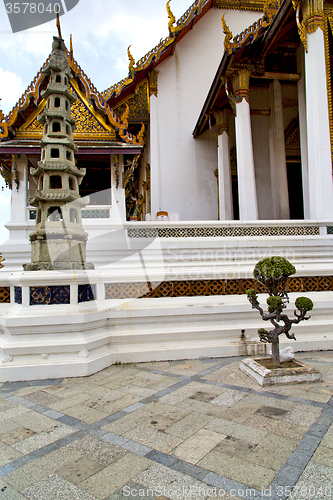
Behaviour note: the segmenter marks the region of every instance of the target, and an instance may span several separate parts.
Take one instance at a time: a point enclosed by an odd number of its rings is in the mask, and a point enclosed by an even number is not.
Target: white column
[[[28,167],[28,162],[27,158],[25,154],[19,155],[13,155],[12,168],[12,185],[11,208],[11,222],[21,222],[27,220],[27,189]],[[19,186],[15,181],[16,178],[19,182]]]
[[[308,143],[307,134],[306,111],[306,101],[305,78],[304,54],[301,46],[298,51],[298,71],[301,76],[298,85],[298,97],[299,119],[300,141],[302,171],[303,202],[304,208],[304,219],[310,219],[309,194],[308,160]]]
[[[28,216],[27,211],[27,196],[28,162],[27,157],[24,153],[19,155],[13,155],[12,166],[12,179],[11,202],[11,215],[10,222],[7,223],[5,227],[9,230],[9,239],[18,241],[19,240],[27,242]]]
[[[331,152],[329,126],[328,101],[327,97],[326,76],[324,41],[324,36],[321,29],[315,29],[317,30],[307,35],[307,47],[308,51],[305,55],[306,108],[308,151],[309,198],[309,214],[311,219],[318,220],[333,219],[333,192]]]
[[[219,220],[233,220],[233,209],[232,188],[231,173],[230,158],[229,135],[229,120],[230,110],[223,110],[216,113],[215,114],[218,136],[218,178],[219,200]]]
[[[234,78],[233,83],[234,95],[236,103],[236,116],[235,121],[236,141],[237,163],[239,210],[240,220],[258,220],[258,214],[254,162],[249,101],[249,82],[250,72],[246,70],[240,70]]]
[[[159,131],[158,108],[158,99],[156,95],[151,95],[150,98],[150,155],[151,177],[151,210],[153,214],[159,211],[163,205],[162,196],[162,189],[161,187],[162,179],[159,144]]]
[[[115,222],[122,222],[122,223],[126,221],[126,212],[125,193],[125,189],[123,189],[123,155],[111,155],[111,187],[112,221]],[[117,188],[116,167],[116,163],[118,163],[118,186]]]
[[[278,80],[274,80],[270,87],[270,100],[271,104],[270,125],[270,164],[271,178],[273,211],[276,219],[290,219],[288,187],[287,170],[285,148],[284,126],[281,85]]]

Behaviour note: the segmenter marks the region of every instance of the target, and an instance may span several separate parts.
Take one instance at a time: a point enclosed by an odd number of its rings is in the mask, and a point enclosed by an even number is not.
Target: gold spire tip
[[[58,37],[62,39],[61,28],[60,23],[59,10],[57,13],[56,24],[58,31]]]

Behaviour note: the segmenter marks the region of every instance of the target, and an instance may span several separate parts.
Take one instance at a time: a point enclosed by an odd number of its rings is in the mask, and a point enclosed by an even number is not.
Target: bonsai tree
[[[287,306],[289,299],[286,286],[288,277],[296,272],[295,267],[286,259],[275,255],[274,257],[266,258],[258,262],[255,267],[253,273],[254,277],[259,284],[266,288],[269,295],[267,299],[268,312],[264,312],[259,303],[257,293],[255,289],[250,289],[246,290],[248,299],[254,309],[258,310],[261,316],[264,321],[270,321],[274,328],[269,331],[263,328],[258,330],[258,334],[261,342],[268,342],[272,344],[272,360],[274,364],[280,365],[279,336],[283,333],[290,339],[296,340],[294,334],[290,332],[293,324],[297,324],[303,320],[308,320],[311,316],[306,316],[307,312],[313,309],[313,304],[312,300],[306,297],[298,297],[295,302],[295,309],[294,314],[296,318],[290,319],[283,311]]]

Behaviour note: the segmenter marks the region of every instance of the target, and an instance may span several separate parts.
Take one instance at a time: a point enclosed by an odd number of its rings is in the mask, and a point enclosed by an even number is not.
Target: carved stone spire
[[[38,116],[38,121],[45,126],[41,147],[42,156],[37,167],[30,171],[37,185],[35,196],[29,203],[37,208],[37,213],[35,230],[30,234],[30,238],[32,250],[30,263],[23,266],[25,270],[91,269],[95,267],[85,262],[87,234],[82,228],[81,209],[87,203],[79,196],[79,186],[85,174],[85,169],[78,169],[75,165],[75,154],[77,148],[73,141],[73,131],[75,123],[71,116],[70,105],[77,99],[69,90],[69,79],[73,77],[67,60],[67,51],[63,39],[59,37],[54,37],[50,60],[44,72],[49,78],[48,86],[42,95],[46,102],[43,114]]]

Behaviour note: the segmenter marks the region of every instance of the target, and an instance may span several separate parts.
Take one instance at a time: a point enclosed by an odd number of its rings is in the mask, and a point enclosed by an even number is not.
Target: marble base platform
[[[240,362],[239,369],[245,373],[262,386],[269,386],[277,384],[291,384],[309,382],[318,382],[322,380],[322,374],[314,368],[308,366],[302,362],[296,359],[292,360],[299,366],[291,368],[284,368],[268,369],[259,362],[269,358],[260,358],[258,359],[245,359]]]

